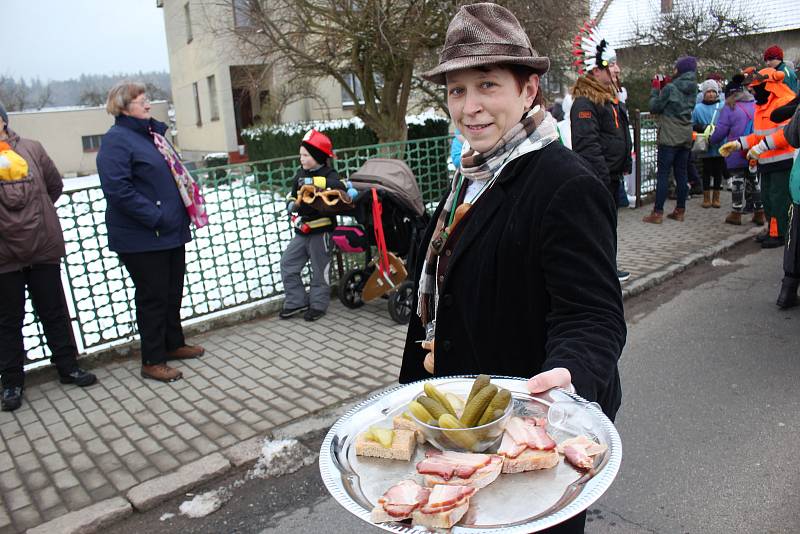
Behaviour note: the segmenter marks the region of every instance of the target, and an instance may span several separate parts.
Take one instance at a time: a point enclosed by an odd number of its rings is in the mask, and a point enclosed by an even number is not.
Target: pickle
[[[500,389],[488,405],[482,415],[476,426],[481,426],[497,419],[495,414],[498,410],[500,413],[500,417],[504,413],[506,408],[511,400],[511,395],[509,391],[504,389]]]
[[[422,396],[417,398],[417,402],[430,414],[430,418],[437,420],[443,415],[449,413],[445,409],[439,402],[426,396]],[[419,420],[424,421],[423,418]]]
[[[456,417],[449,414],[444,414],[438,419],[439,426],[443,429],[442,432],[451,442],[457,446],[467,450],[473,450],[477,442],[476,438],[470,430],[466,429]]]
[[[494,384],[489,384],[479,391],[467,404],[461,417],[461,422],[467,427],[472,427],[476,426],[487,407],[498,392],[498,388]]]
[[[449,413],[455,417],[456,416],[455,411],[450,403],[447,399],[445,395],[440,392],[429,382],[424,384],[424,390],[427,396],[435,400]],[[432,414],[435,416],[437,414]]]
[[[386,448],[391,448],[393,440],[394,434],[393,430],[384,428],[376,427],[374,426],[369,428],[367,437],[379,443]]]
[[[421,422],[426,423],[433,418],[432,414],[421,404],[417,401],[412,401],[409,405],[409,410],[414,417]]]
[[[457,395],[449,392],[444,395],[456,412],[456,414],[464,409],[465,403],[463,399]]]
[[[490,376],[483,374],[478,375],[473,383],[471,390],[469,394],[466,402],[469,403],[476,394],[487,385],[490,383]]]

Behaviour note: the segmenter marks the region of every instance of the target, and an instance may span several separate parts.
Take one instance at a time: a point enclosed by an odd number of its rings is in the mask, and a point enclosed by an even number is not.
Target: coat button
[[[444,275],[440,275],[438,278],[439,283],[443,283],[444,279]]]
[[[443,340],[441,344],[441,349],[446,352],[450,350],[451,348],[451,342],[448,340]]]
[[[450,249],[446,249],[445,252],[445,256],[449,257],[450,255],[451,257],[452,251]]]
[[[441,296],[441,304],[446,307],[450,307],[452,305],[453,299],[452,295],[448,294]]]

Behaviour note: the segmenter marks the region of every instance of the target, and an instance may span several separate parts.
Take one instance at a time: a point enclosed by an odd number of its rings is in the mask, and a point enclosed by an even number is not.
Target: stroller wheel
[[[413,289],[413,283],[407,280],[400,284],[393,292],[389,294],[388,309],[390,315],[393,320],[400,324],[408,324],[412,313]]]
[[[361,295],[364,284],[368,277],[366,272],[362,269],[356,269],[347,272],[345,276],[340,281],[338,289],[339,300],[347,307],[353,309],[363,306],[364,302]]]

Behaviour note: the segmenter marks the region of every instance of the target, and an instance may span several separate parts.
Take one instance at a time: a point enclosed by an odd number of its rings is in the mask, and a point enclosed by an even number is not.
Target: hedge
[[[357,118],[340,120],[299,122],[268,126],[258,126],[244,130],[242,136],[246,145],[248,156],[251,161],[258,161],[296,155],[302,139],[307,131],[314,128],[330,137],[335,150],[352,147],[378,144],[377,136]],[[449,122],[446,118],[438,116],[429,111],[419,115],[406,117],[408,128],[408,140],[414,140],[447,135]]]

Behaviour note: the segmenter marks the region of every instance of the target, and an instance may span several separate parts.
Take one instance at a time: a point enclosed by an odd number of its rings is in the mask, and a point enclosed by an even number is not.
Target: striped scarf
[[[461,167],[453,179],[450,191],[435,226],[427,251],[419,284],[417,313],[426,327],[434,321],[438,304],[436,277],[438,266],[438,258],[437,247],[441,251],[441,243],[436,243],[446,228],[456,201],[456,192],[462,175],[468,180],[485,183],[484,189],[488,189],[506,164],[524,154],[538,150],[559,139],[556,120],[538,105],[529,112],[497,142],[495,146],[485,153],[479,153],[470,148],[462,155]]]

